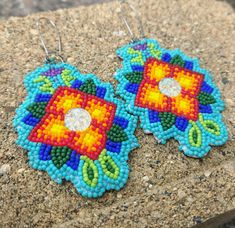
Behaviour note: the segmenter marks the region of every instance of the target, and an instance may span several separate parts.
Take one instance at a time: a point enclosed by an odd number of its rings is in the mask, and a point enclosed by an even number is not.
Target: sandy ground
[[[234,54],[235,40],[234,27],[235,15],[232,7],[225,2],[212,0],[150,0],[140,1],[137,9],[141,12],[146,36],[157,39],[163,47],[171,49],[179,48],[192,57],[199,57],[201,61],[201,66],[211,71],[226,103],[226,110],[222,113],[230,131],[230,140],[222,147],[213,148],[207,157],[203,159],[195,159],[189,158],[178,152],[178,145],[173,139],[165,145],[158,145],[152,136],[147,136],[139,128],[136,133],[142,147],[130,153],[129,162],[131,169],[127,185],[119,192],[109,192],[99,199],[86,199],[81,197],[70,183],[65,183],[61,186],[54,183],[45,172],[35,171],[28,166],[27,152],[15,145],[16,136],[11,125],[11,119],[14,114],[14,107],[23,100],[26,93],[22,85],[22,79],[26,73],[41,65],[45,54],[39,46],[37,30],[35,24],[37,18],[41,16],[48,17],[56,22],[62,34],[64,55],[68,62],[78,67],[82,73],[96,73],[102,80],[117,84],[112,76],[116,69],[121,66],[121,62],[115,54],[115,49],[129,42],[129,38],[118,16],[117,9],[119,5],[115,2],[47,13],[42,13],[20,18],[12,18],[0,22],[0,110],[1,118],[0,145],[0,184],[1,188],[0,201],[0,222],[2,227],[90,227],[102,225],[106,227],[188,227],[202,222],[216,215],[235,208],[235,143],[234,139],[235,115],[235,67]],[[53,44],[51,35],[49,42]]]

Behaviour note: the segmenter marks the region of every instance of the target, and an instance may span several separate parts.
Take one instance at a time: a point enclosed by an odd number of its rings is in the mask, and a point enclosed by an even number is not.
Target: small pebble
[[[122,194],[120,193],[118,193],[117,196],[117,198],[120,198],[118,199],[122,198]]]
[[[204,173],[205,177],[209,177],[211,175],[211,171],[210,170],[206,170]]]
[[[9,164],[5,164],[1,166],[0,169],[0,175],[5,175],[3,174],[9,173],[11,168]]]
[[[225,76],[224,78],[223,76],[222,81],[223,84],[227,84],[229,81]]]
[[[121,37],[126,35],[127,34],[123,31],[122,30],[118,31],[114,31],[113,34],[115,36]]]
[[[202,223],[202,220],[200,216],[195,216],[194,215],[193,220],[196,224],[198,224]]]
[[[21,173],[25,171],[25,169],[23,168],[21,168],[16,172]]]
[[[178,196],[180,200],[186,197],[187,195],[183,190],[179,189],[178,192]]]
[[[148,180],[149,182],[149,177],[148,176],[144,176],[143,179],[143,181],[147,182]]]
[[[235,176],[235,162],[231,161],[230,161],[226,163],[225,163],[223,167],[224,167],[224,168],[231,176]]]

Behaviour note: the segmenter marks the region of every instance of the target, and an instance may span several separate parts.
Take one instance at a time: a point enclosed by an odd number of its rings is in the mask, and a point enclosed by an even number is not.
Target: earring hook
[[[124,0],[119,0],[120,8],[120,14],[123,21],[130,35],[132,43],[139,39],[134,35],[134,34],[131,29],[129,24],[126,19],[123,12],[127,12],[126,11],[123,6],[123,4],[127,4],[131,10],[135,13],[135,18],[138,23],[139,24],[138,29],[140,33],[140,38],[144,38],[145,36],[144,30],[143,26],[142,21],[140,18],[140,16],[139,12],[135,9],[133,5],[131,5],[128,1]]]
[[[50,56],[51,53],[54,54],[59,53],[55,56],[58,57],[63,63],[63,59],[61,55],[62,50],[61,39],[60,33],[54,22],[48,18],[44,17],[42,17],[38,19],[36,23],[39,34],[39,38],[43,48],[45,52],[46,58],[45,57],[47,63],[51,61]],[[55,52],[50,52],[46,45],[44,39],[45,41],[41,28],[40,23],[42,20],[46,20],[53,28],[55,30],[58,41],[58,50],[57,48]]]

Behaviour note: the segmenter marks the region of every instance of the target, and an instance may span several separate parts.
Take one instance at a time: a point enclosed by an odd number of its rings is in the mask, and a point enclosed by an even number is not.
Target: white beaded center
[[[75,109],[71,109],[66,113],[65,118],[65,125],[69,130],[74,131],[83,131],[89,127],[91,123],[91,119],[92,120],[90,115],[89,112],[84,109],[80,108],[73,108]]]
[[[159,83],[159,90],[165,95],[169,97],[175,97],[180,94],[181,90],[181,86],[180,85],[175,79],[171,78],[166,78],[162,79]]]

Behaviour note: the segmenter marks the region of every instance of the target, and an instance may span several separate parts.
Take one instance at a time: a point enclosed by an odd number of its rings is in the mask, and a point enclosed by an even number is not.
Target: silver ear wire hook
[[[39,34],[39,38],[41,42],[43,48],[45,52],[46,58],[46,62],[50,62],[50,54],[56,54],[56,58],[57,56],[63,63],[63,59],[61,55],[62,50],[61,39],[60,33],[54,22],[49,19],[45,17],[42,17],[38,19],[36,24]],[[44,43],[44,38],[43,34],[41,30],[40,21],[43,21],[41,20],[45,20],[52,26],[56,33],[58,41],[58,50],[57,48],[55,52],[50,52],[46,46],[45,41]]]
[[[142,22],[140,18],[139,12],[137,12],[137,11],[128,1],[124,0],[119,0],[120,6],[120,14],[123,21],[131,37],[132,42],[136,41],[138,39],[134,34],[131,29],[125,17],[123,12],[125,11],[123,5],[123,4],[127,4],[131,10],[135,13],[135,17],[139,25],[138,27],[140,34],[140,38],[144,38],[145,37],[144,32],[144,30]]]

